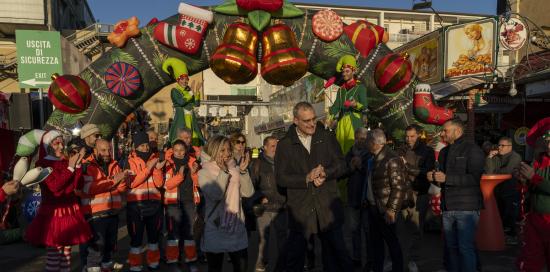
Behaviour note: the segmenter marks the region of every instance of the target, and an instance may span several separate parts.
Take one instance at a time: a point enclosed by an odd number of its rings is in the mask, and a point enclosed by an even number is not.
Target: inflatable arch
[[[104,136],[111,137],[126,117],[163,87],[173,82],[173,78],[162,71],[162,62],[170,56],[183,60],[187,65],[189,76],[208,69],[213,53],[223,41],[224,34],[230,24],[243,19],[243,17],[214,13],[214,20],[208,27],[196,54],[186,54],[161,44],[154,36],[155,27],[162,22],[173,25],[178,23],[179,15],[175,15],[162,21],[153,20],[146,26],[140,29],[137,36],[129,38],[122,47],[114,47],[88,66],[79,76],[88,83],[91,93],[91,104],[84,111],[74,114],[59,110],[55,110],[48,120],[46,127],[70,131],[79,120],[83,123],[93,123],[99,126]],[[293,18],[278,18],[294,32],[298,46],[306,55],[309,72],[324,79],[328,79],[334,76],[337,62],[344,55],[356,56],[358,79],[365,85],[367,92],[368,110],[380,120],[386,130],[395,137],[401,137],[407,124],[418,123],[426,127],[429,111],[413,110],[416,81],[414,74],[409,82],[396,92],[385,94],[378,88],[374,78],[376,65],[384,58],[393,53],[384,43],[378,43],[366,54],[357,49],[349,35],[343,34],[331,42],[326,42],[318,38],[312,30],[312,18],[317,11],[311,10],[302,10],[304,14]],[[126,96],[113,94],[106,85],[105,72],[116,62],[124,62],[136,68],[141,76],[141,88],[131,95]],[[424,94],[424,108],[428,110],[433,101],[429,92]]]

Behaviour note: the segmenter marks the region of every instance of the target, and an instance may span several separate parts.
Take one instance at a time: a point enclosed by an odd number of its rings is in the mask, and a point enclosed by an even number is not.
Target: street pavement
[[[0,246],[0,271],[5,272],[17,271],[26,272],[43,271],[45,259],[45,249],[31,246],[23,242],[19,242],[12,244]],[[420,271],[434,272],[443,269],[442,261],[443,257],[443,246],[440,233],[436,232],[429,232],[424,235],[420,251],[420,261],[417,263]],[[514,264],[519,248],[517,245],[513,247],[508,247],[505,251],[499,252],[480,252],[481,260],[484,272],[502,272],[515,271]],[[115,256],[115,261],[124,264],[124,271],[128,271],[128,266],[126,263],[126,256],[129,246],[129,239],[124,222],[125,216],[121,214],[121,225],[119,229],[119,237],[118,250]],[[254,271],[254,264],[256,260],[258,251],[257,232],[252,232],[250,241],[249,256],[249,271]],[[72,271],[79,271],[79,260],[78,247],[73,247],[72,256]],[[162,264],[160,271],[188,271],[186,268],[173,265]],[[316,269],[313,271],[322,271],[321,267],[320,250],[317,246]],[[231,271],[231,266],[227,261],[224,265],[224,271]],[[201,271],[207,271],[206,264],[200,264]],[[350,241],[350,237],[346,237],[346,241]],[[318,241],[315,245],[321,245]]]

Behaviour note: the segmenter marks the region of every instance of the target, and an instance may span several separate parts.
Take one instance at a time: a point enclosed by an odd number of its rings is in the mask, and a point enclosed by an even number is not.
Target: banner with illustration
[[[421,82],[428,83],[436,83],[441,81],[442,75],[442,46],[441,31],[438,30],[427,34],[400,47],[394,50],[398,53],[408,53],[410,62],[412,63],[413,71]]]
[[[497,24],[495,19],[490,18],[447,27],[445,31],[445,52],[444,79],[452,79],[477,75],[491,74],[496,64],[496,43],[497,45],[496,32]]]

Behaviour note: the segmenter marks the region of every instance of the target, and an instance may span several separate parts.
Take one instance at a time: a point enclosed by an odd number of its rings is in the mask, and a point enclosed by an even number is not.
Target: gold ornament
[[[263,33],[262,42],[262,69],[261,73],[263,78],[269,83],[275,85],[279,85],[290,86],[297,80],[301,78],[306,74],[308,66],[307,59],[304,52],[298,47],[295,36],[291,29],[286,24],[277,24],[270,27]]]
[[[210,67],[216,75],[229,84],[244,84],[249,82],[257,76],[257,65],[256,54],[258,38],[256,31],[250,26],[240,22],[236,22],[229,26],[224,35],[223,42],[215,51],[210,62]]]

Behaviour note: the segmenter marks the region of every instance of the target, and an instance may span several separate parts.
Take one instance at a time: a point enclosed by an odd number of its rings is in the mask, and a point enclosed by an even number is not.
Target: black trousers
[[[89,243],[89,253],[87,257],[87,265],[90,267],[99,267],[100,265],[99,260],[102,263],[109,263],[112,259],[112,254],[116,248],[118,228],[118,224],[119,220],[118,215],[111,215],[111,216],[99,218],[93,218],[89,220],[93,235],[92,239]]]
[[[379,212],[377,208],[371,206],[369,209],[370,235],[370,240],[372,243],[374,259],[373,270],[376,272],[384,272],[384,267],[385,251],[384,242],[388,245],[389,251],[392,261],[392,272],[403,272],[403,255],[396,231],[396,224],[387,224],[385,220],[384,215]]]
[[[171,204],[166,206],[166,211],[165,216],[166,220],[167,240],[193,240],[192,226],[195,215],[195,206],[193,202],[180,202],[177,204]]]
[[[248,268],[248,253],[246,248],[239,251],[232,252],[228,252],[229,257],[230,257],[233,268],[232,272],[246,272]],[[224,257],[224,253],[214,253],[206,252],[207,259],[208,263],[208,272],[221,272],[223,267]]]
[[[317,234],[321,242],[322,250],[323,271],[329,271],[327,272],[353,271],[352,261],[347,251],[343,236],[342,226],[323,232]],[[289,236],[287,242],[287,272],[302,272],[304,268],[304,264],[307,247],[307,242],[309,238],[304,236],[304,233],[296,231],[290,230]]]
[[[142,216],[136,202],[128,202],[127,207],[127,225],[128,231],[131,241],[130,243],[131,247],[141,247],[143,243],[143,235],[146,230],[147,236],[147,242],[150,244],[154,244],[158,243],[162,225],[163,211],[162,206],[159,206],[158,210],[153,214],[149,216]]]

